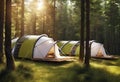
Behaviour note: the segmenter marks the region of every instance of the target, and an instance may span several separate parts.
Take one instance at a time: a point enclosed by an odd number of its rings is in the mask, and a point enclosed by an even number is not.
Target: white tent
[[[45,37],[40,38],[37,42],[36,42],[33,53],[33,58],[36,58],[34,59],[38,58],[42,58],[51,57],[56,58],[60,58],[60,55],[57,44],[55,43],[57,42],[53,42],[55,41],[51,38]]]
[[[22,37],[17,40],[16,39],[16,44],[14,40],[12,41],[13,43],[11,44],[14,44],[12,51],[13,54],[15,58],[26,58],[34,60],[38,60],[53,61],[69,61],[70,57],[60,56],[59,48],[56,43],[53,39],[48,37],[47,35],[44,34],[40,35],[27,35]]]
[[[65,54],[75,55],[79,54],[79,50],[80,42],[78,41],[60,41],[63,45],[59,48],[61,48],[62,51],[63,49],[63,53],[65,48],[66,50],[68,47],[69,51],[67,52],[65,52]],[[105,49],[103,45],[103,44],[93,41],[90,41],[89,43],[91,47],[91,57],[108,57],[108,56],[105,51]],[[84,48],[84,50],[85,50],[85,49]]]
[[[91,45],[91,56],[94,57],[104,57],[108,56],[105,51],[104,46],[103,48],[103,44],[95,42],[94,41]]]

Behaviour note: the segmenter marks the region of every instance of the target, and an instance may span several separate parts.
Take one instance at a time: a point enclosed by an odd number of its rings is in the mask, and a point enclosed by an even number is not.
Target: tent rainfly
[[[62,51],[66,54],[73,55],[78,55],[79,54],[79,50],[80,42],[78,41],[60,41],[59,40],[58,45],[61,44],[60,46],[59,46]],[[103,45],[103,44],[93,41],[88,42],[90,43],[91,47],[91,57],[110,57],[112,56],[108,56],[105,51],[105,49]],[[68,51],[65,49],[70,49]]]
[[[69,61],[71,58],[70,57],[60,56],[59,48],[56,43],[53,39],[48,37],[46,34],[41,34],[43,35],[27,35],[22,37],[18,39],[17,37],[17,39],[13,39],[12,41],[12,45],[13,49],[12,50],[12,54],[13,54],[15,58],[25,58],[35,60],[51,61]]]

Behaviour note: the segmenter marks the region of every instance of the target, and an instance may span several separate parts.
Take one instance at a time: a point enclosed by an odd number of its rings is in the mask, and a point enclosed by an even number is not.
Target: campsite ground
[[[28,60],[16,60],[16,71],[10,72],[4,70],[4,67],[6,67],[2,64],[0,64],[0,82],[120,82],[120,70],[119,72],[120,66],[120,59],[116,60],[109,60],[95,59],[91,59],[91,67],[90,69],[86,69],[82,67],[81,67],[78,61],[68,62],[61,62],[57,63],[51,62],[36,62]]]

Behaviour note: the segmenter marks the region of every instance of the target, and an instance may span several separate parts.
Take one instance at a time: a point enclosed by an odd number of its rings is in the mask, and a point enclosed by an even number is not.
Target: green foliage
[[[33,77],[32,72],[33,72],[32,69],[28,66],[23,65],[25,64],[20,64],[17,69],[17,71],[21,73],[22,75],[23,73],[23,78],[24,76],[27,80],[28,79]]]
[[[3,82],[22,82],[20,81],[25,82],[26,82],[30,81],[33,77],[32,72],[33,72],[29,66],[25,66],[22,64],[20,64],[16,69],[15,71],[9,71],[4,69],[4,68],[0,70],[0,81]]]
[[[34,3],[37,4],[37,1],[33,1],[29,2],[29,0],[25,0],[25,8],[24,12],[25,18],[24,20],[25,24],[24,23],[25,29],[25,34],[33,34],[33,28],[36,28],[36,34],[40,34],[45,33],[52,37],[53,37],[53,34],[55,34],[58,41],[59,40],[79,40],[80,38],[80,25],[81,17],[80,19],[81,14],[80,11],[81,1],[79,0],[56,0],[55,17],[55,33],[52,32],[54,32],[54,5],[53,0],[41,0],[45,2],[44,7],[46,7],[42,10],[37,10],[36,5],[35,6]],[[106,1],[100,0],[91,0],[90,3],[90,23],[91,28],[90,29],[91,37],[92,41],[93,39],[99,42],[104,43],[105,47],[110,54],[120,54],[119,50],[120,40],[120,22],[119,24],[120,18],[120,1],[118,0],[104,0]],[[14,5],[12,11],[12,37],[15,37],[20,35],[21,17],[21,1],[19,0],[13,0],[13,2],[12,4]],[[107,37],[110,36],[111,36],[111,38]],[[36,26],[35,24],[36,21]]]
[[[17,67],[15,71],[11,72],[4,70],[4,64],[0,65],[3,68],[1,69],[0,70],[0,81],[3,82],[36,82],[119,82],[120,80],[120,71],[119,73],[120,65],[119,66],[120,61],[118,60],[106,60],[92,59],[91,62],[91,68],[87,69],[81,66],[79,62],[78,61],[70,62],[58,62],[60,63],[54,62],[43,62],[39,61],[39,62],[24,60],[16,60],[16,63]]]
[[[120,6],[119,8],[120,2],[119,4],[118,0],[110,0],[109,3],[107,3],[105,11],[106,21],[105,34],[104,33],[105,39],[105,44],[108,49],[108,51],[112,54],[119,54],[119,49],[118,51],[119,47],[118,45],[120,44],[119,37],[120,33],[119,35],[120,29],[119,31],[120,27],[120,22],[119,24],[120,18]],[[110,38],[106,36],[111,35],[111,38]],[[110,39],[112,40],[109,40]]]

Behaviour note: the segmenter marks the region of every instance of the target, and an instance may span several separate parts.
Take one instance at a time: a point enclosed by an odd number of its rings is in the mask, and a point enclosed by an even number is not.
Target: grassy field
[[[76,58],[76,61],[70,62],[38,62],[27,60],[17,60],[15,61],[16,65],[16,70],[12,72],[11,72],[4,70],[5,65],[4,64],[0,64],[0,82],[120,82],[120,59],[118,60],[107,60],[95,59],[91,59],[91,65],[90,69],[86,69],[80,65],[80,64]]]

